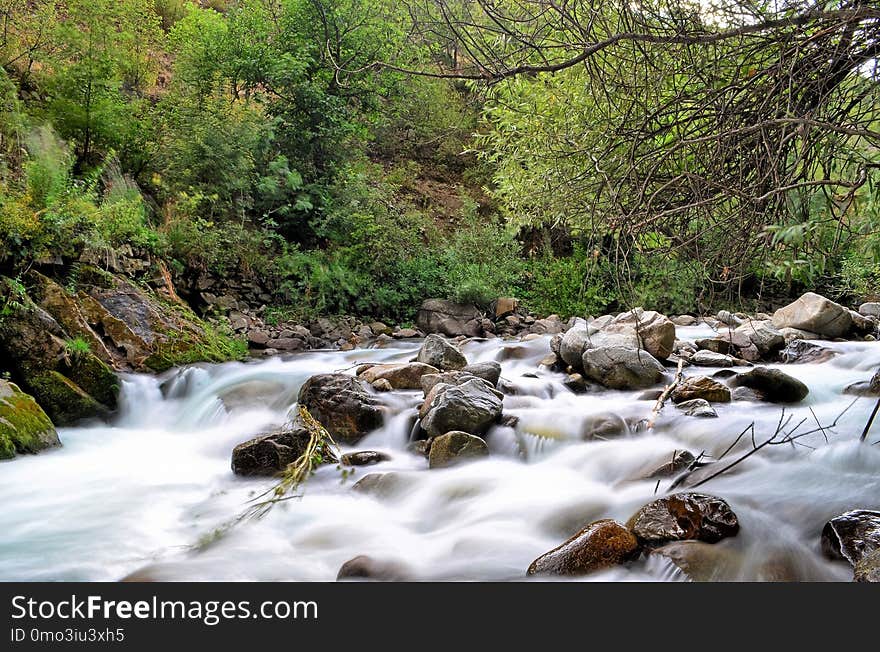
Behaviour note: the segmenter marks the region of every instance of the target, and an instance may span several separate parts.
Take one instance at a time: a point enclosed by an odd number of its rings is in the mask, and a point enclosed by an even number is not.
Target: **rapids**
[[[719,456],[752,421],[759,443],[774,433],[782,408],[749,401],[715,405],[719,419],[692,419],[667,404],[653,431],[607,441],[580,442],[580,427],[591,414],[610,411],[635,420],[647,417],[654,402],[638,399],[639,392],[603,392],[576,396],[563,386],[564,376],[537,367],[548,352],[548,337],[526,342],[470,341],[461,348],[471,362],[498,360],[515,394],[504,397],[504,413],[520,417],[516,429],[497,426],[486,436],[493,454],[485,460],[449,469],[428,471],[426,460],[405,451],[420,392],[379,394],[392,413],[383,428],[345,450],[382,450],[393,456],[390,462],[359,468],[346,480],[335,466],[323,466],[308,482],[302,497],[275,506],[264,519],[236,521],[252,499],[274,484],[271,479],[239,479],[229,470],[232,447],[285,422],[301,384],[314,373],[347,370],[364,361],[408,361],[421,342],[399,340],[392,348],[306,353],[243,363],[189,366],[160,376],[124,375],[121,408],[113,421],[58,430],[64,447],[0,464],[0,580],[117,580],[128,576],[166,580],[333,580],[342,563],[362,553],[405,565],[418,580],[523,580],[529,563],[596,518],[623,520],[669,487],[669,481],[639,480],[640,476],[668,460],[676,449]],[[741,520],[740,535],[716,544],[719,560],[711,576],[719,580],[850,580],[850,567],[823,559],[819,551],[819,533],[828,518],[854,508],[880,509],[880,445],[859,445],[858,439],[874,400],[862,397],[841,417],[833,431],[817,432],[793,445],[769,446],[698,490],[725,498]],[[840,393],[848,383],[868,379],[880,364],[880,343],[827,343],[841,355],[823,364],[784,365],[785,372],[805,382],[812,392],[802,404],[785,410],[807,430],[834,422],[852,400]],[[680,580],[683,574],[657,557],[585,578],[591,580]],[[351,484],[368,473],[392,471],[400,477],[393,493],[380,498],[352,491]],[[707,327],[678,328],[680,339],[707,336]],[[746,452],[752,444],[745,436],[735,450]],[[714,373],[713,369],[689,368],[686,373]],[[868,442],[880,440],[879,423]]]

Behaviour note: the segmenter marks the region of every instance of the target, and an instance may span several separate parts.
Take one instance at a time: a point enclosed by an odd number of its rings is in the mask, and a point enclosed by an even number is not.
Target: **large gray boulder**
[[[453,337],[461,335],[472,337],[480,336],[482,332],[482,316],[477,308],[470,304],[462,304],[440,299],[429,299],[423,302],[417,314],[416,321],[417,327],[425,333],[437,333]]]
[[[370,432],[383,425],[384,415],[381,405],[378,400],[367,392],[359,381],[353,377],[345,374],[320,374],[311,377],[302,387],[299,393],[298,402],[307,408],[311,415],[324,426],[335,440],[353,444]]]
[[[483,380],[475,378],[457,386],[450,386],[435,395],[421,422],[421,427],[429,436],[437,437],[452,431],[460,431],[474,435],[482,435],[502,414],[502,402],[493,389]]]
[[[808,292],[792,303],[776,311],[772,319],[773,326],[779,329],[786,328],[793,328],[813,332],[828,338],[843,337],[851,328],[853,323],[850,311],[846,308],[816,293]]]
[[[646,311],[641,308],[634,308],[633,310],[620,314],[602,329],[602,333],[622,333],[636,336],[641,347],[657,359],[665,360],[673,353],[676,336],[676,329],[672,321],[665,316],[655,311]]]
[[[463,368],[467,365],[467,361],[465,357],[458,348],[446,340],[443,336],[436,334],[429,334],[420,349],[417,358],[418,362],[435,367],[440,370],[446,371],[451,370],[459,370]]]
[[[643,389],[657,384],[665,378],[665,370],[662,364],[647,351],[617,346],[601,347],[589,349],[583,353],[582,363],[585,376],[609,388],[616,389]]]
[[[740,357],[746,360],[755,361],[771,356],[785,346],[785,338],[782,332],[775,327],[771,320],[763,321],[749,321],[738,327],[729,337],[731,343],[738,349]]]

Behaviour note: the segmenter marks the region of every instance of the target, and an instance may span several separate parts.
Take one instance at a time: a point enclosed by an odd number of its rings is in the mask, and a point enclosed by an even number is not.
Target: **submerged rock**
[[[407,581],[412,580],[412,573],[409,568],[400,562],[376,559],[366,555],[360,555],[344,563],[337,574],[337,581],[352,580],[368,580],[392,582],[397,581]]]
[[[298,402],[307,408],[313,417],[323,425],[334,439],[341,442],[353,444],[370,432],[381,427],[385,415],[377,399],[368,393],[357,379],[347,374],[331,374],[313,375],[300,389]]]
[[[586,441],[595,440],[604,440],[613,439],[630,434],[630,429],[625,419],[619,415],[609,412],[601,412],[596,414],[590,415],[585,418],[581,428],[581,438]]]
[[[542,555],[533,561],[527,570],[527,575],[582,575],[613,566],[624,562],[637,556],[639,551],[639,544],[635,536],[625,527],[616,521],[605,519],[590,524],[556,548]]]
[[[729,577],[739,561],[730,549],[720,546],[696,540],[685,540],[668,543],[658,548],[650,550],[650,556],[663,558],[680,570],[690,580],[696,582],[718,581]]]
[[[776,311],[773,316],[772,323],[777,328],[793,328],[813,332],[828,338],[842,337],[852,328],[852,318],[848,309],[816,293],[808,292],[792,303]]]
[[[388,454],[378,451],[360,451],[343,455],[340,460],[341,464],[345,466],[364,466],[377,464],[381,462],[390,460],[391,458]]]
[[[417,356],[417,362],[434,367],[439,370],[458,370],[463,368],[467,365],[467,361],[465,357],[458,348],[449,342],[442,336],[435,334],[430,334],[426,338]]]
[[[866,556],[880,549],[880,511],[864,510],[853,510],[840,515],[827,522],[823,529],[821,537],[821,545],[823,553],[831,559],[845,559],[854,567]]]
[[[678,403],[676,407],[683,412],[686,416],[705,418],[717,418],[717,414],[707,400],[698,398]]]
[[[14,458],[17,454],[36,453],[47,448],[57,446],[61,443],[51,420],[31,396],[25,393],[13,383],[0,379],[0,460]]]
[[[686,450],[674,450],[667,460],[643,476],[643,479],[653,479],[664,478],[673,476],[686,469],[694,462],[695,458],[693,454]]]
[[[643,507],[630,518],[628,526],[641,542],[651,545],[657,545],[665,542],[685,540],[698,540],[710,543],[714,543],[726,537],[735,536],[739,530],[739,524],[736,516],[724,500],[714,496],[698,493],[679,493],[651,502]]]
[[[429,469],[444,468],[470,460],[488,456],[489,452],[488,446],[482,438],[460,431],[453,431],[432,439],[428,455]]]
[[[764,367],[757,367],[747,372],[738,374],[729,380],[729,384],[734,387],[746,387],[755,391],[766,401],[776,403],[795,403],[804,399],[809,393],[809,389],[805,384],[777,369],[772,369]]]

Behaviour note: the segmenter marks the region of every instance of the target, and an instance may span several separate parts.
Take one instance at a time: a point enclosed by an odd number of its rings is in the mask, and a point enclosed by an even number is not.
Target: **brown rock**
[[[729,387],[711,378],[704,376],[692,376],[684,379],[673,391],[671,398],[674,403],[680,403],[694,399],[703,399],[710,402],[731,402],[731,392]]]
[[[714,543],[728,536],[734,536],[739,530],[739,524],[736,516],[725,501],[713,496],[697,493],[679,493],[654,501],[643,507],[629,520],[628,526],[639,539],[649,545],[655,545],[670,541],[689,540],[698,540],[710,543]]]
[[[635,536],[625,527],[616,521],[605,519],[590,524],[558,547],[537,558],[528,568],[527,575],[582,575],[622,563],[636,556],[639,551],[639,544]]]

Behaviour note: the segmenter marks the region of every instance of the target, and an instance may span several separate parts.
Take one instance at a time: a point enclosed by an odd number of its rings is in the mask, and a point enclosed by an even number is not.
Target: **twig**
[[[664,390],[658,398],[650,414],[646,427],[647,430],[651,430],[654,426],[656,420],[665,403],[680,383],[682,379],[684,359],[679,357],[677,372],[672,382]]]

